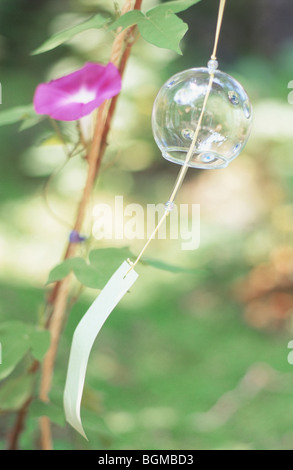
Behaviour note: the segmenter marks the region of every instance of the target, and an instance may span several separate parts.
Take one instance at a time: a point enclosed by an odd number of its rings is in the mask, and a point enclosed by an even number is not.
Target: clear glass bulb
[[[237,157],[244,147],[249,137],[252,121],[252,108],[246,92],[240,83],[231,76],[216,69],[211,71],[207,68],[193,68],[179,73],[170,78],[161,88],[154,102],[152,117],[152,125],[154,138],[164,158],[175,163],[184,164],[196,130],[210,82],[210,72],[214,74],[212,85],[194,149],[188,162],[188,166],[198,168],[225,168],[233,159]]]

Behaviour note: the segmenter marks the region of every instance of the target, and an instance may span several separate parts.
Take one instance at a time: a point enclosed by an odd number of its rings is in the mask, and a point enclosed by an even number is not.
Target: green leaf
[[[70,274],[70,272],[74,270],[75,267],[83,266],[84,262],[85,261],[81,258],[76,257],[74,258],[70,258],[64,261],[56,266],[50,271],[48,279],[47,284],[58,281],[66,277]]]
[[[106,25],[110,20],[110,19],[99,14],[90,18],[79,24],[60,32],[53,35],[47,40],[39,47],[32,52],[32,55],[36,55],[52,50],[68,41],[78,34],[87,30],[92,29],[98,29]]]
[[[0,364],[0,379],[3,379],[9,375],[28,351],[31,350],[32,355],[38,360],[41,360],[49,346],[50,342],[50,337],[48,332],[43,330],[37,330],[34,325],[26,324],[19,321],[12,321],[1,324],[0,329],[0,341],[2,348],[2,364]]]
[[[49,277],[47,283],[55,282],[60,280],[66,277],[71,272],[73,272],[78,281],[82,284],[87,287],[96,289],[100,289],[103,284],[103,276],[96,270],[94,266],[90,266],[84,259],[80,258],[70,258],[61,263],[53,268],[49,274]]]
[[[83,264],[74,267],[74,273],[79,282],[85,286],[90,288],[97,289],[101,289],[103,286],[103,282],[102,277],[98,271],[92,266],[88,265],[84,260]]]
[[[125,247],[121,248],[109,248],[92,250],[89,254],[89,265],[83,258],[73,258],[66,260],[55,267],[51,271],[47,283],[55,282],[64,278],[72,271],[79,282],[87,287],[95,289],[102,289],[114,272],[122,262],[132,255],[128,248]]]
[[[174,13],[178,13],[183,11],[189,8],[200,1],[202,0],[175,0],[173,1],[166,2],[155,7],[148,11],[148,13],[152,10],[156,9],[156,10],[173,12]]]
[[[128,12],[123,15],[122,15],[111,24],[108,28],[110,30],[115,30],[120,27],[124,28],[125,29],[139,23],[140,22],[145,20],[145,16],[141,11],[137,10],[133,10],[129,12]]]
[[[22,406],[32,393],[32,390],[34,378],[32,374],[24,376],[5,382],[1,387],[0,392],[0,410],[7,411],[11,411],[18,410]]]
[[[52,422],[59,425],[60,426],[64,426],[65,424],[65,420],[64,416],[63,409],[59,406],[50,402],[51,403],[45,403],[39,400],[34,400],[30,407],[30,417],[34,418],[38,418],[43,416],[47,416]]]
[[[29,129],[43,121],[48,117],[44,115],[39,115],[35,114],[34,116],[25,118],[22,121],[19,128],[19,132]]]
[[[146,13],[145,21],[139,23],[138,27],[141,34],[144,39],[157,47],[169,49],[173,50],[179,54],[182,54],[179,43],[188,29],[188,25],[174,14],[167,11],[161,10],[155,8]]]
[[[89,259],[91,266],[93,266],[99,274],[99,280],[103,287],[112,275],[125,260],[130,257],[133,256],[130,250],[126,247],[121,248],[108,248],[92,250],[89,254]]]
[[[187,9],[191,6],[199,2],[201,0],[176,0],[161,4],[149,10],[145,14],[138,10],[131,11],[123,15],[111,24],[109,28],[111,30],[121,27],[125,29],[136,24],[143,38],[150,43],[158,47],[173,50],[179,54],[182,54],[180,47],[180,42],[184,36],[188,29],[188,25],[178,18],[175,13],[178,13]]]
[[[26,325],[20,322],[7,322],[0,325],[0,340],[2,348],[2,363],[0,366],[0,379],[4,378],[10,374],[18,363],[23,357],[29,349],[29,336],[28,329]]]
[[[39,361],[43,361],[42,360],[50,345],[50,341],[51,339],[49,331],[45,330],[36,330],[31,332],[30,337],[31,354]]]
[[[36,118],[37,115],[34,110],[33,105],[28,105],[16,107],[15,107],[4,110],[0,112],[0,126],[2,126],[17,123],[15,122],[23,121],[27,119],[31,119]]]

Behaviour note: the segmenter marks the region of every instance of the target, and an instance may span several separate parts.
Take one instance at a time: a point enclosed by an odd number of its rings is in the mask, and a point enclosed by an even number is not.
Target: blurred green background
[[[181,251],[180,240],[156,240],[149,246],[148,257],[197,270],[194,274],[170,273],[143,266],[138,267],[140,278],[106,323],[95,344],[90,358],[82,406],[82,419],[89,438],[88,443],[67,425],[53,425],[54,449],[245,449],[266,450],[293,449],[293,366],[288,363],[288,343],[293,337],[293,246],[293,106],[288,103],[289,83],[293,78],[293,3],[289,0],[228,0],[218,52],[221,69],[237,78],[246,88],[254,107],[254,123],[252,135],[243,153],[225,170],[189,170],[177,203],[201,204],[201,244],[196,251]],[[44,185],[64,160],[61,146],[52,144],[48,121],[30,129],[19,131],[19,124],[0,128],[1,199],[0,204],[0,297],[1,321],[18,319],[32,323],[40,321],[49,270],[61,260],[69,230],[67,222],[72,223],[85,179],[86,163],[77,157],[52,179],[49,191],[49,208],[44,201]],[[186,68],[204,66],[210,56],[214,37],[218,1],[203,0],[179,16],[190,25],[182,44],[183,56],[157,48],[139,39],[132,51],[103,167],[92,202],[113,203],[115,195],[122,195],[125,202],[142,204],[166,202],[179,169],[162,158],[152,138],[150,119],[153,101],[160,87],[169,76]],[[66,28],[99,11],[114,11],[114,2],[106,0],[0,0],[0,79],[2,86],[2,109],[30,104],[37,83],[68,73],[88,61],[108,62],[113,36],[103,31],[89,31],[81,34],[62,47],[39,56],[30,53],[53,33]],[[62,397],[72,332],[97,292],[86,288],[70,313],[59,350],[51,397],[62,417]],[[30,411],[21,439],[22,449],[38,449],[38,421]],[[16,420],[14,407],[8,412],[0,412],[1,448],[5,449],[7,434]],[[132,240],[131,249],[137,254],[142,247],[143,240]],[[95,242],[94,247],[117,245],[115,240]],[[144,0],[143,10],[159,3],[154,0]]]

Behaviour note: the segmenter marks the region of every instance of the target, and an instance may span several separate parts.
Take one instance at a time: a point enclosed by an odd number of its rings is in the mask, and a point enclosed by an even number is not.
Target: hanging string
[[[214,46],[213,53],[212,52],[211,58],[212,60],[216,60],[216,57],[219,39],[222,23],[223,19],[226,0],[220,0],[220,2],[218,16],[216,31]]]
[[[128,272],[132,270],[140,260],[150,243],[157,233],[174,206],[174,201],[183,182],[189,167],[188,164],[193,154],[194,148],[196,144],[209,97],[212,88],[214,77],[214,72],[217,67],[217,52],[221,28],[223,19],[226,0],[220,0],[214,44],[212,55],[211,55],[209,64],[216,66],[210,68],[210,77],[206,93],[201,112],[193,138],[192,142],[186,156],[186,158],[180,170],[171,194],[169,199],[165,205],[165,211],[154,230],[134,262],[128,260],[131,266]]]

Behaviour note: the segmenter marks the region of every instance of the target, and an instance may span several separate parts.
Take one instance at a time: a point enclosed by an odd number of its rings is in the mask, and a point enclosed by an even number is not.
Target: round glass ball
[[[212,84],[193,151],[187,163],[190,167],[210,169],[225,168],[233,159],[237,157],[244,147],[250,134],[252,121],[252,108],[246,92],[240,83],[229,75],[218,70],[212,70],[213,78]],[[176,74],[165,83],[160,90],[154,102],[152,117],[152,126],[154,138],[162,153],[163,157],[172,162],[182,165],[186,162],[186,158],[194,137],[202,111],[205,98],[209,88],[211,73],[209,68],[192,68]]]

